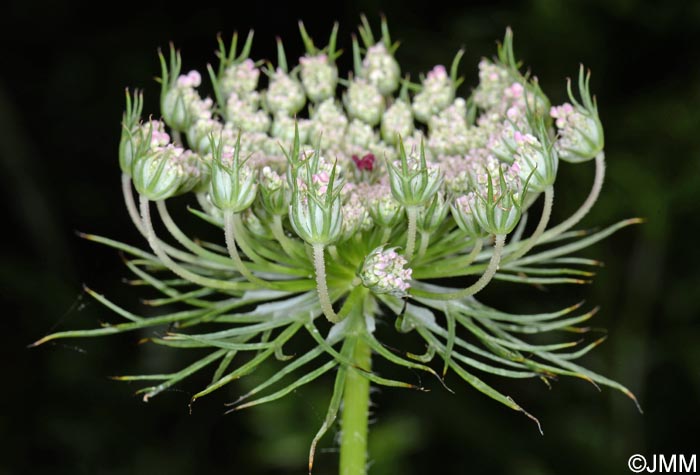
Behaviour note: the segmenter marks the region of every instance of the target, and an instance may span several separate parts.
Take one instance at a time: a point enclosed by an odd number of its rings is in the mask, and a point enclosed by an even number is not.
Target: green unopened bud
[[[596,102],[590,93],[590,72],[584,75],[583,65],[581,67],[579,77],[579,90],[582,102],[577,101],[571,90],[571,80],[567,85],[569,96],[573,104],[566,103],[561,106],[551,108],[550,114],[555,120],[556,125],[559,130],[559,137],[555,145],[562,160],[575,163],[583,162],[592,159],[602,151],[604,146],[604,135],[602,125],[599,118]]]
[[[308,139],[310,143],[323,149],[327,149],[341,146],[343,141],[348,124],[348,119],[334,99],[330,98],[320,104],[313,110]]]
[[[430,202],[419,209],[417,219],[417,226],[420,231],[431,233],[435,232],[443,223],[449,211],[449,205],[445,201],[443,193],[438,191]]]
[[[236,128],[248,132],[266,132],[270,127],[271,120],[267,112],[258,109],[260,96],[257,92],[253,92],[244,96],[233,93],[230,95],[226,105],[227,117]]]
[[[230,147],[219,147],[214,153],[214,158],[211,164],[210,195],[212,203],[217,207],[223,210],[230,210],[237,213],[249,208],[256,196],[257,186],[254,173],[245,163],[240,160],[240,133],[236,146],[232,151]]]
[[[145,124],[138,125],[128,130],[124,128],[122,134],[119,151],[119,159],[121,168],[124,173],[131,175],[132,171],[133,163],[140,157],[153,153],[169,144],[170,140],[169,136],[165,131],[165,125],[161,122],[152,120]]]
[[[537,136],[516,132],[515,136],[516,146],[516,152],[514,166],[518,165],[517,170],[522,181],[528,180],[529,186],[532,190],[538,193],[555,183],[559,160],[558,154],[552,143],[542,120],[540,119],[536,130]]]
[[[366,200],[367,208],[374,222],[385,228],[391,228],[397,225],[404,215],[402,207],[393,197],[389,186],[385,184],[376,184],[369,189],[366,196]]]
[[[273,236],[270,230],[256,214],[253,210],[253,208],[247,208],[242,214],[242,221],[248,231],[254,236],[258,238],[269,240],[273,238]]]
[[[244,95],[252,93],[257,88],[260,72],[251,59],[247,58],[239,62],[232,64],[226,68],[220,83],[221,91],[226,98],[233,93]]]
[[[309,130],[311,125],[309,119],[297,119],[284,115],[275,116],[270,129],[271,136],[280,139],[281,143],[286,144],[292,143],[295,138],[295,123],[298,127],[299,141],[302,144],[307,143],[309,135]]]
[[[403,141],[399,141],[399,148],[400,160],[392,162],[387,161],[387,166],[392,194],[397,201],[406,207],[420,205],[432,198],[442,184],[443,177],[438,165],[426,161],[424,145],[421,141],[419,158],[415,158],[415,149],[408,156],[405,150]]]
[[[304,162],[302,170],[296,175],[290,208],[290,221],[295,231],[306,243],[327,245],[336,241],[341,237],[343,220],[341,192],[343,184],[336,181],[338,167],[334,164],[329,174],[321,165],[322,159],[316,152],[313,157],[309,158]]]
[[[225,126],[220,122],[215,119],[202,119],[197,121],[188,128],[187,133],[187,141],[191,148],[204,155],[211,153],[212,147],[216,148],[222,139],[224,143],[233,141],[235,138],[233,131],[230,125]]]
[[[519,176],[519,168],[517,163],[510,167],[503,164],[498,167],[498,178],[493,177],[487,168],[484,174],[479,174],[479,188],[476,194],[476,200],[471,204],[475,219],[484,230],[491,234],[508,234],[514,229],[521,217],[523,198],[527,190],[527,182],[522,187]]]
[[[193,154],[173,145],[169,145],[135,160],[133,164],[132,179],[137,192],[153,201],[165,199],[184,191],[189,191],[194,184],[194,175],[198,175],[198,169],[188,163],[188,158]]]
[[[289,190],[286,180],[271,168],[266,166],[261,169],[260,176],[260,194],[262,205],[266,212],[272,215],[276,215],[283,216],[287,214],[289,210]]]
[[[450,207],[452,215],[459,228],[472,238],[478,238],[485,237],[487,234],[479,224],[476,219],[474,213],[477,198],[475,192],[469,192],[468,194],[458,197]]]

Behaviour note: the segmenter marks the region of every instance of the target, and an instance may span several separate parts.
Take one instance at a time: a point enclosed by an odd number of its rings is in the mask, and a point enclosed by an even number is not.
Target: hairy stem
[[[406,258],[409,263],[413,256],[415,246],[417,226],[417,210],[415,206],[407,206],[406,210],[408,221],[407,237],[406,248]]]
[[[365,475],[367,471],[367,446],[369,411],[369,397],[370,381],[356,369],[350,367],[346,377],[343,401],[340,452],[340,475]],[[371,349],[365,339],[357,337],[353,351],[352,360],[356,367],[366,371],[371,371]],[[358,317],[362,318],[361,312]]]
[[[339,319],[333,308],[328,292],[326,277],[324,254],[324,246],[321,244],[313,244],[313,256],[317,288],[321,309],[328,320],[333,323],[337,323]]]
[[[545,232],[541,237],[542,241],[546,241],[570,229],[581,221],[590,210],[597,200],[602,187],[605,175],[605,157],[602,150],[595,158],[595,174],[593,186],[587,198],[577,211],[564,221],[556,226]]]
[[[506,256],[502,263],[504,264],[515,260],[523,256],[534,247],[542,236],[549,222],[552,209],[554,194],[554,190],[552,185],[549,185],[544,191],[544,201],[542,213],[540,219],[536,228],[532,235],[526,240],[520,243],[520,247],[516,249],[514,253]]]
[[[472,285],[460,291],[447,293],[435,293],[416,288],[411,289],[410,293],[417,296],[430,298],[437,300],[452,300],[459,299],[473,295],[482,290],[492,279],[498,269],[506,237],[504,234],[496,234],[495,241],[493,249],[493,253],[488,265],[481,277]]]

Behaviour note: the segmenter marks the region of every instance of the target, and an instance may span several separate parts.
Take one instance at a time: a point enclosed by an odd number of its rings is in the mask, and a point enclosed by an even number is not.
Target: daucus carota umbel
[[[182,71],[180,54],[172,48],[168,59],[161,55],[161,120],[142,120],[142,94],[128,92],[119,152],[124,199],[130,216],[149,246],[144,250],[90,234],[87,238],[116,248],[133,257],[126,264],[139,281],[165,296],[149,302],[168,311],[155,317],[141,317],[90,291],[96,299],[129,321],[93,330],[56,332],[36,342],[171,326],[166,334],[155,334],[151,341],[171,348],[205,348],[210,352],[177,373],[150,377],[158,383],[141,390],[145,401],[199,371],[215,368],[212,383],[192,398],[199,399],[277,357],[280,370],[236,401],[235,410],[273,401],[331,371],[336,377],[326,419],[311,445],[310,468],[317,442],[332,426],[342,408],[341,473],[365,473],[369,384],[409,388],[416,386],[372,373],[371,357],[383,358],[398,366],[426,371],[442,381],[431,360],[442,359],[442,376],[450,369],[480,392],[533,419],[515,401],[483,381],[477,373],[548,381],[564,374],[617,389],[634,399],[625,387],[574,363],[602,340],[572,349],[577,343],[534,344],[522,335],[560,331],[586,331],[578,326],[596,312],[579,313],[579,305],[539,314],[511,314],[481,304],[475,296],[497,279],[530,285],[574,284],[588,281],[594,261],[571,255],[637,220],[625,220],[594,233],[571,231],[589,211],[601,191],[605,168],[602,127],[584,68],[579,72],[578,100],[569,83],[570,103],[552,107],[534,77],[519,71],[509,29],[495,59],[483,59],[478,66],[479,82],[467,99],[458,96],[460,51],[449,68],[438,64],[415,83],[401,72],[385,20],[378,41],[364,18],[352,46],[354,70],[346,80],[338,76],[337,24],[326,47],[318,47],[299,23],[306,54],[291,69],[279,39],[277,65],[251,59],[252,32],[238,51],[238,35],[229,47],[219,40],[219,68],[208,67],[214,98],[201,98],[201,73]],[[593,189],[580,207],[561,223],[549,226],[559,161],[595,163]],[[220,242],[203,242],[179,227],[168,212],[169,198],[191,194],[199,205],[190,211],[220,232]],[[397,333],[418,333],[429,350],[423,357],[384,347],[375,334],[376,320],[391,322]],[[525,236],[525,215],[540,198],[543,206],[531,235]],[[309,350],[290,359],[282,347],[292,339],[307,340]],[[155,215],[169,233],[168,237],[156,233]],[[123,376],[121,380],[145,380],[148,376]]]

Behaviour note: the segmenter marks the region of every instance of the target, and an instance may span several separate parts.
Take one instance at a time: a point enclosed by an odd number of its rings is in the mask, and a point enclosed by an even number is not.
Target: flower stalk
[[[344,475],[363,475],[367,474],[368,458],[368,451],[367,447],[370,398],[370,382],[359,370],[366,372],[371,371],[371,348],[364,338],[355,336],[354,346],[351,358],[354,366],[348,369],[343,399],[343,410],[340,431],[340,467],[339,474]],[[352,315],[354,326],[364,327],[361,305]],[[356,332],[360,335],[366,330],[362,328]]]

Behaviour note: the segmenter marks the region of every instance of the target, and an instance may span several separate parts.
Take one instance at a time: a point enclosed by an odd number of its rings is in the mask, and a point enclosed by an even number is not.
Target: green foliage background
[[[573,380],[561,380],[550,390],[534,381],[487,380],[541,419],[544,437],[528,421],[449,377],[454,396],[429,380],[430,394],[385,389],[373,395],[375,416],[370,435],[372,475],[447,473],[452,474],[624,474],[630,454],[697,453],[700,416],[700,279],[697,240],[700,183],[700,3],[629,0],[470,2],[448,7],[433,1],[330,2],[321,9],[286,3],[195,5],[182,11],[169,4],[124,4],[97,8],[91,2],[10,2],[0,20],[3,54],[0,82],[0,187],[5,208],[0,264],[0,288],[3,301],[2,392],[0,473],[177,474],[304,474],[308,445],[322,419],[330,392],[331,378],[317,382],[272,405],[223,417],[223,406],[265,375],[260,373],[196,404],[188,416],[188,396],[207,382],[196,378],[146,404],[131,395],[137,387],[108,380],[108,375],[157,371],[184,365],[187,355],[138,344],[139,335],[130,334],[96,340],[64,342],[28,351],[24,346],[53,329],[87,327],[112,317],[83,294],[81,282],[139,309],[138,293],[120,284],[127,274],[115,252],[77,239],[73,230],[93,232],[141,244],[122,206],[116,157],[124,86],[144,88],[147,111],[157,112],[157,50],[171,40],[182,49],[185,67],[201,69],[214,58],[215,34],[256,28],[255,57],[274,57],[274,35],[283,36],[289,57],[302,52],[295,21],[303,18],[312,36],[325,36],[336,18],[346,41],[363,11],[375,22],[381,10],[388,16],[393,36],[403,42],[397,55],[405,71],[416,73],[438,63],[449,63],[458,47],[465,45],[463,94],[476,84],[478,58],[493,55],[507,24],[514,28],[516,54],[533,70],[554,103],[565,100],[565,77],[576,75],[580,61],[591,69],[606,135],[608,176],[601,199],[583,225],[604,225],[632,215],[648,218],[646,225],[625,229],[584,254],[607,262],[592,286],[538,291],[495,282],[485,294],[486,300],[518,311],[543,310],[584,299],[602,308],[592,324],[609,329],[609,341],[585,358],[585,365],[623,383],[636,393],[646,413],[641,416],[623,395]],[[562,165],[557,189],[554,222],[576,207],[589,189],[593,167]],[[330,437],[321,445],[316,474],[333,473],[338,460]],[[391,326],[378,329],[389,336]]]

